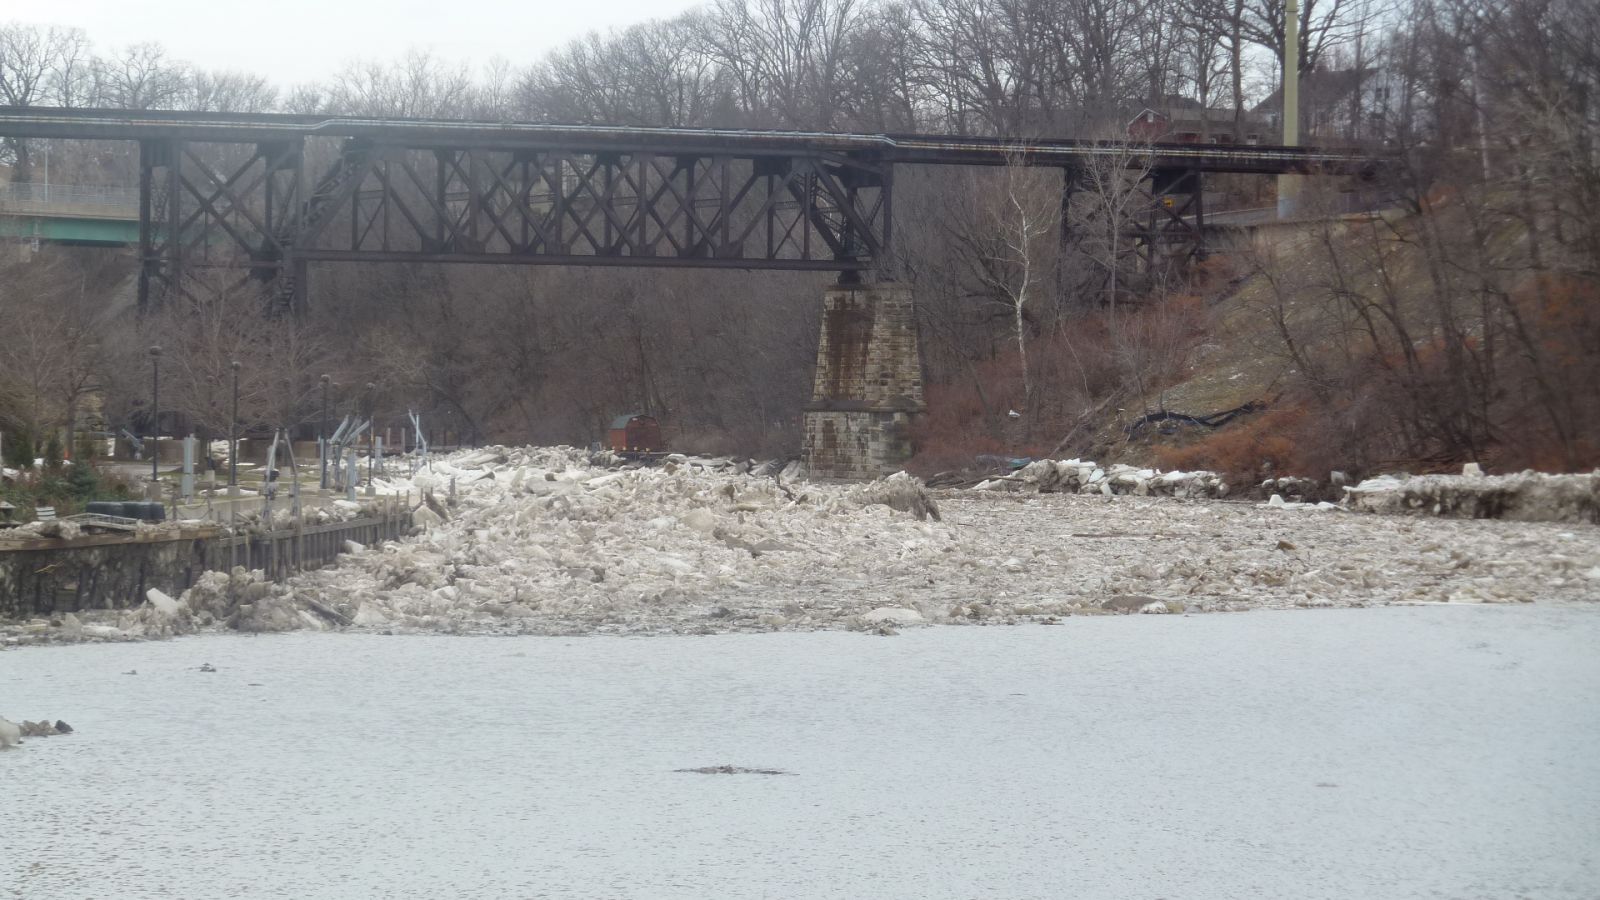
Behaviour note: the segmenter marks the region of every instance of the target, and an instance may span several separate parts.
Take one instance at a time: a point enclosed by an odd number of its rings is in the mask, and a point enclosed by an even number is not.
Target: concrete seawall
[[[263,571],[270,580],[281,580],[297,571],[326,565],[343,552],[347,540],[367,545],[395,539],[409,531],[409,516],[398,506],[376,514],[341,522],[227,536],[217,525],[173,526],[133,535],[87,535],[73,539],[41,539],[0,546],[0,620],[42,617],[91,609],[124,609],[140,605],[151,587],[176,597],[208,570],[227,571],[236,565]]]

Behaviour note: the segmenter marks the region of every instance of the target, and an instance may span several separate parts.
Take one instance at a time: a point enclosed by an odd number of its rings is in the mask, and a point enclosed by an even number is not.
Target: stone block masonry
[[[869,480],[898,470],[911,455],[910,425],[924,410],[922,365],[911,289],[893,284],[831,286],[826,292],[813,395],[804,415],[803,456],[811,478]]]

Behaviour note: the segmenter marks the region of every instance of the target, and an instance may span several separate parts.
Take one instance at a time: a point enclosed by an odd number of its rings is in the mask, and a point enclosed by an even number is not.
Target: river
[[[889,637],[841,632],[614,638],[391,636],[368,634],[207,635],[161,642],[26,648],[0,654],[0,714],[66,719],[77,731],[0,753],[0,897],[415,897],[1594,898],[1600,889],[1600,606],[1431,607],[1074,618],[1055,626],[924,628]],[[678,770],[727,765],[786,773],[705,774]]]

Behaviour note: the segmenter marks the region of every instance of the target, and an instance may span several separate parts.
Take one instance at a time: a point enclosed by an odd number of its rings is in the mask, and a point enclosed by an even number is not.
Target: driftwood
[[[353,620],[349,617],[315,599],[306,597],[305,601],[308,607],[320,615],[338,625],[345,626],[351,625]]]

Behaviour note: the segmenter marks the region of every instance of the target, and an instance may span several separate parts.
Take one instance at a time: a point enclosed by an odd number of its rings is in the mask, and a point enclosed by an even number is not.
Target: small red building
[[[1233,109],[1171,109],[1165,112],[1145,108],[1126,125],[1129,139],[1141,143],[1201,143],[1224,144],[1233,143],[1260,144],[1268,126],[1257,113],[1247,113],[1236,118],[1242,128],[1242,135],[1233,134],[1236,117]]]
[[[608,434],[608,445],[610,450],[619,453],[634,453],[663,451],[665,447],[659,423],[654,417],[641,414],[625,414],[616,417],[612,422]]]

